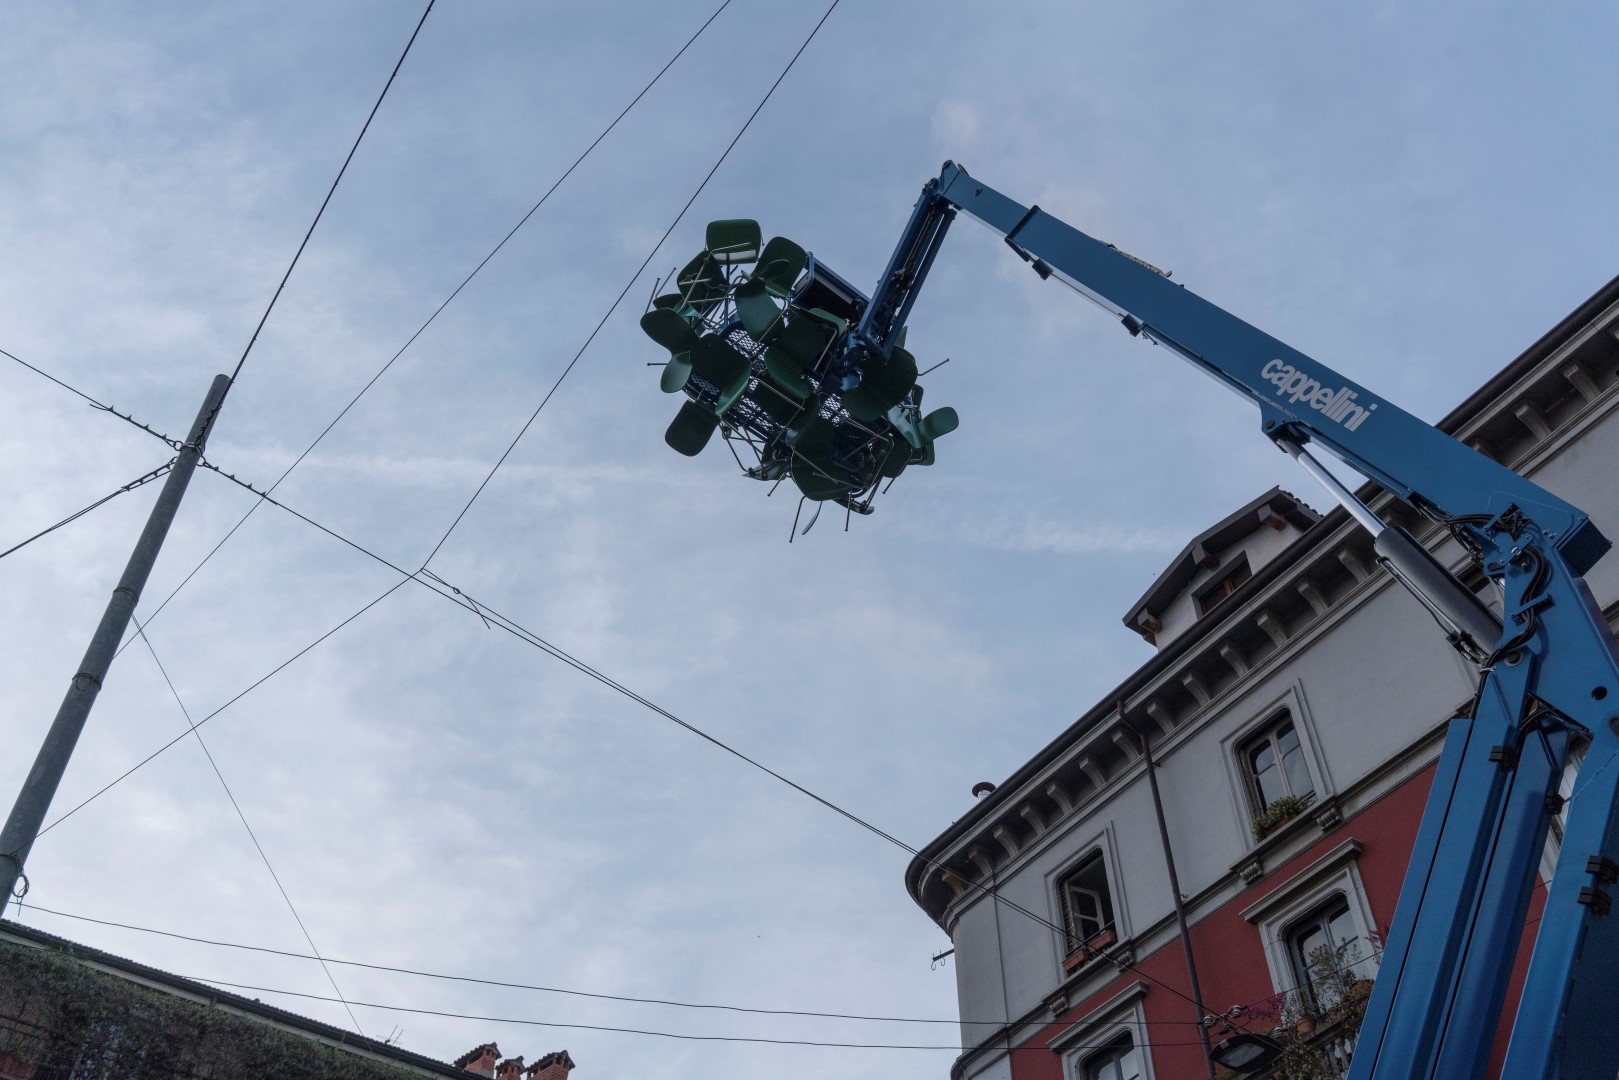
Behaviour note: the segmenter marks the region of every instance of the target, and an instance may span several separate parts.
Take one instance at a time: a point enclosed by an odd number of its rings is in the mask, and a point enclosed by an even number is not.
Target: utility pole
[[[184,443],[177,456],[113,594],[0,835],[0,905],[10,898],[63,774],[158,555],[201,454],[211,425],[231,384],[230,376],[217,375]]]
[[[1199,1015],[1198,1026],[1208,1077],[1212,1079],[1216,1074],[1208,1026],[1203,1021],[1207,1014],[1203,999],[1171,845],[1149,736],[1142,731],[1138,736],[1141,744],[1168,873],[1179,934],[1182,944],[1192,997]],[[1123,710],[1121,702],[1120,713],[1122,718]]]

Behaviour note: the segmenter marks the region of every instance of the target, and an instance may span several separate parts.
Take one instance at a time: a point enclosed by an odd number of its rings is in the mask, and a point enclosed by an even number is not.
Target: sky
[[[911,317],[908,345],[927,368],[928,403],[955,406],[962,425],[846,532],[832,513],[789,545],[794,500],[741,477],[719,444],[688,460],[662,443],[678,402],[657,389],[659,350],[636,326],[657,278],[696,253],[709,218],[752,216],[869,291],[923,183],[951,158],[1003,192],[1174,272],[1176,280],[1422,417],[1436,420],[1619,271],[1619,78],[1610,59],[1619,13],[1611,4],[1242,4],[841,0],[648,265],[640,267],[826,10],[826,4],[734,0],[276,491],[285,505],[408,571],[421,566],[572,359],[576,364],[427,565],[441,580],[775,771],[918,848],[967,810],[975,781],[1002,779],[1151,655],[1118,621],[1189,537],[1276,483],[1324,509],[1323,495],[1260,435],[1254,409],[1028,268],[984,227],[958,222]],[[905,895],[907,852],[418,584],[407,583],[270,678],[264,677],[402,580],[400,574],[281,509],[263,505],[154,619],[154,611],[257,500],[221,475],[198,472],[136,614],[152,626],[114,665],[52,808],[53,821],[180,733],[191,718],[318,949],[340,959],[600,993],[776,1009],[955,1019],[950,941]],[[422,11],[420,4],[12,3],[0,18],[0,348],[162,432],[183,435],[214,375],[234,367]],[[721,3],[443,1],[434,7],[244,365],[207,447],[208,460],[261,488],[277,479]],[[747,1038],[950,1046],[957,1028],[638,1005],[333,966],[364,1032],[444,1060],[491,1039],[510,1057],[568,1048],[579,1077],[944,1077],[955,1051],[790,1046],[533,1026],[519,1020]],[[189,735],[37,840],[27,903],[75,915],[303,953],[308,945],[196,739]],[[1,792],[9,806],[156,494],[149,484],[0,561]],[[1,549],[166,462],[170,451],[143,432],[0,356]],[[187,976],[266,988],[249,994],[337,1025],[351,1022],[333,991],[317,964],[184,942],[23,909],[22,922]]]

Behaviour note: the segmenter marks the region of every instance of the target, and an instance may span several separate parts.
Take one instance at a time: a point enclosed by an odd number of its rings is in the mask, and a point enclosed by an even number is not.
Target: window
[[[1540,868],[1541,876],[1549,883],[1554,873],[1568,818],[1568,801],[1572,796],[1575,782],[1589,746],[1585,739],[1577,739],[1570,744],[1557,791],[1563,801],[1551,820]]]
[[[1077,1075],[1084,1080],[1142,1080],[1143,1074],[1138,1053],[1129,1034],[1124,1034],[1097,1053],[1085,1058]]]
[[[1263,812],[1271,803],[1284,796],[1295,796],[1308,801],[1314,799],[1315,789],[1294,722],[1289,714],[1285,713],[1277,721],[1242,745],[1241,760],[1249,782],[1256,812]]]
[[[1102,851],[1094,851],[1073,870],[1063,877],[1059,885],[1060,900],[1069,954],[1090,950],[1100,953],[1115,942],[1114,915]],[[1076,964],[1091,957],[1084,954]]]
[[[1206,615],[1223,600],[1232,593],[1252,576],[1246,555],[1239,555],[1233,564],[1221,569],[1219,577],[1197,594],[1196,603],[1199,616]]]
[[[1289,925],[1285,935],[1292,974],[1301,996],[1309,1002],[1313,1011],[1322,1011],[1337,1003],[1338,996],[1357,979],[1370,974],[1367,965],[1369,950],[1364,947],[1346,895],[1338,894],[1325,904]]]

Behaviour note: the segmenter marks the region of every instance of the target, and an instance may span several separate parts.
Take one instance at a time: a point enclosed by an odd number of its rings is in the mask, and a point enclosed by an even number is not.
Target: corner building
[[[1358,1016],[1394,911],[1448,719],[1471,702],[1475,675],[1415,600],[1376,566],[1369,536],[1339,508],[1321,516],[1288,492],[1272,489],[1193,539],[1123,619],[1157,654],[979,801],[910,863],[905,880],[910,896],[954,941],[963,1047],[951,1080],[1192,1080],[1207,1074],[1170,879],[1173,860],[1203,1001],[1211,1014],[1244,1005],[1230,1030],[1272,1031],[1311,1076],[1342,1075],[1353,1052]],[[1619,536],[1619,288],[1617,277],[1459,405],[1438,427],[1583,508],[1610,539]],[[1368,483],[1359,493],[1385,520],[1406,526],[1489,602],[1495,594],[1448,535]],[[1600,561],[1586,578],[1612,627],[1619,626],[1618,551]],[[1545,894],[1535,890],[1507,1006],[1514,1008]],[[1153,757],[1168,845],[1163,844],[1144,749]],[[1543,882],[1556,862],[1556,824],[1541,865]],[[1575,750],[1563,783],[1567,795],[1581,755]],[[1506,1042],[1503,1030],[1491,1071],[1496,1075]]]

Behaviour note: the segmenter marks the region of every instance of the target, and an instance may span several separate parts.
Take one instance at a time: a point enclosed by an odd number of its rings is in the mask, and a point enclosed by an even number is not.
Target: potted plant
[[[1281,824],[1303,812],[1309,806],[1309,801],[1303,797],[1292,795],[1284,795],[1270,802],[1261,813],[1252,820],[1252,833],[1255,840],[1260,841]]]
[[[1117,942],[1117,936],[1113,928],[1107,927],[1093,934],[1069,953],[1062,962],[1063,971],[1070,974],[1089,961],[1103,954],[1105,950]]]

